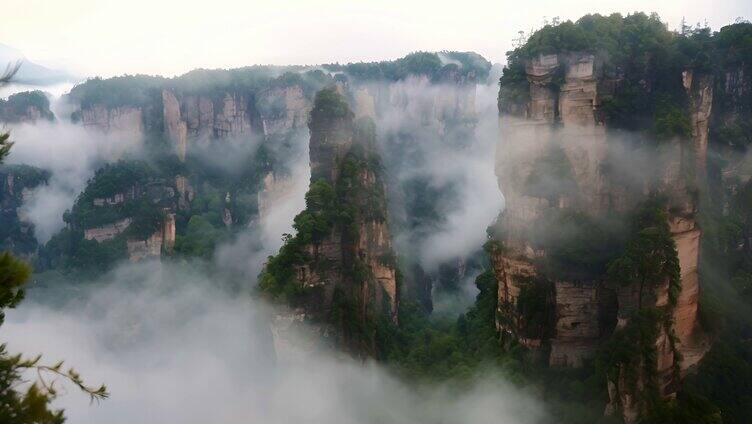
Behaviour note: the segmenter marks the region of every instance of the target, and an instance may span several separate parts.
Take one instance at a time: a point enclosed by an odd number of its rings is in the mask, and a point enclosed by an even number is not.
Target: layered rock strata
[[[504,105],[503,109],[517,114],[501,116],[502,139],[497,152],[497,173],[506,206],[498,222],[499,246],[492,251],[492,265],[498,281],[498,329],[533,350],[546,346],[550,366],[580,366],[595,355],[601,344],[614,330],[625,326],[635,308],[634,293],[626,293],[601,277],[573,278],[545,272],[539,265],[551,254],[530,240],[531,230],[554,211],[571,211],[596,219],[612,214],[627,214],[650,191],[662,191],[669,199],[668,227],[675,244],[680,266],[680,292],[671,312],[671,326],[662,325],[655,341],[657,356],[655,365],[662,379],[661,392],[669,396],[676,388],[675,366],[683,373],[700,360],[708,346],[699,329],[697,316],[699,289],[697,269],[701,231],[694,217],[696,206],[684,176],[689,168],[695,175],[704,175],[707,151],[708,123],[713,94],[711,78],[685,71],[684,82],[690,101],[691,140],[676,142],[666,148],[664,167],[658,170],[656,180],[641,176],[630,186],[609,169],[609,156],[622,147],[609,139],[605,126],[599,118],[598,108],[614,83],[602,77],[599,58],[589,54],[570,53],[539,56],[527,62],[526,71],[529,88],[529,101],[520,105]],[[518,298],[523,285],[532,278],[551,279],[552,293],[548,302],[552,311],[551,325],[533,337],[519,311]],[[618,381],[609,382],[612,399],[610,412],[620,414],[628,423],[636,419],[638,412],[635,395]],[[666,306],[669,287],[667,282],[657,282],[652,296],[656,307]],[[561,174],[541,176],[541,163],[563,169]],[[687,156],[686,143],[692,145]]]

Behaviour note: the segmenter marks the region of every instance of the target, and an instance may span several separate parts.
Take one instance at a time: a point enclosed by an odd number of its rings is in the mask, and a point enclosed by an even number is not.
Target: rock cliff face
[[[147,132],[162,131],[173,144],[176,154],[184,161],[190,139],[208,143],[212,139],[233,137],[238,138],[249,137],[253,134],[267,136],[282,134],[305,127],[312,103],[299,85],[268,88],[255,94],[249,92],[221,91],[212,96],[206,95],[183,94],[173,89],[162,88],[158,106],[146,103],[111,107],[98,103],[81,108],[76,114],[85,127],[108,133],[117,132],[142,137]],[[145,114],[156,107],[162,120],[152,119],[148,123]]]
[[[110,224],[103,225],[99,227],[84,229],[84,238],[87,240],[95,240],[99,242],[112,239],[124,231],[130,226],[132,219],[128,217]]]
[[[128,238],[126,243],[128,258],[131,262],[137,262],[148,259],[159,259],[163,253],[171,253],[175,243],[175,215],[172,213],[165,213],[164,217],[158,228],[154,232],[144,239],[134,238]]]
[[[323,285],[325,293],[325,309],[330,309],[334,299],[336,289],[343,287],[354,300],[363,317],[378,312],[372,310],[387,304],[390,318],[395,322],[397,318],[397,298],[396,275],[390,236],[386,220],[385,186],[376,171],[362,162],[376,155],[374,141],[375,133],[358,126],[367,124],[353,122],[353,115],[348,111],[343,116],[332,119],[323,116],[319,119],[313,118],[310,127],[311,132],[310,155],[312,181],[326,180],[331,186],[354,191],[341,201],[343,206],[351,203],[358,206],[357,219],[351,225],[356,228],[356,232],[336,224],[330,234],[319,243],[312,243],[306,247],[312,257],[338,263],[328,271],[320,273],[301,268],[298,278],[302,285],[311,287]],[[358,277],[348,275],[353,267],[363,266],[368,274],[366,281],[357,281]]]
[[[704,175],[707,150],[708,126],[713,94],[711,78],[684,72],[684,85],[690,100],[691,140],[673,142],[664,153],[666,160],[655,181],[647,178],[631,185],[613,171],[608,158],[620,148],[609,136],[599,114],[600,105],[615,83],[602,78],[599,58],[588,54],[570,53],[554,55],[542,55],[528,61],[526,69],[530,99],[522,104],[500,105],[508,113],[501,116],[502,139],[497,152],[497,173],[506,206],[498,222],[499,246],[492,251],[492,264],[499,284],[497,328],[532,349],[549,346],[548,361],[551,366],[580,366],[585,359],[593,358],[600,345],[616,330],[625,326],[636,307],[635,295],[608,281],[604,275],[573,278],[541,269],[539,264],[552,254],[531,239],[531,231],[553,214],[570,211],[594,219],[612,214],[627,214],[650,191],[660,191],[669,198],[668,227],[675,244],[680,268],[680,291],[672,310],[673,323],[661,326],[656,339],[656,367],[663,380],[661,391],[669,396],[676,387],[675,364],[683,374],[701,359],[708,346],[697,326],[699,287],[697,269],[701,231],[693,216],[697,208],[684,175]],[[550,322],[540,331],[531,331],[520,310],[519,295],[533,278],[550,279],[552,294],[545,300],[552,312]],[[626,422],[635,421],[639,410],[634,393],[626,389],[623,380],[608,383],[612,401],[609,412],[620,414]],[[669,287],[667,281],[655,284],[652,296],[655,306],[667,306]],[[553,231],[571,231],[565,227]]]
[[[100,104],[81,110],[81,122],[84,127],[106,133],[112,133],[125,134],[137,137],[143,136],[144,131],[142,113],[141,109],[137,107],[126,106],[114,108],[109,108]]]
[[[355,354],[376,355],[377,349],[373,327],[383,315],[393,322],[397,322],[398,292],[395,265],[387,219],[384,183],[379,173],[378,158],[375,152],[375,131],[370,119],[355,121],[343,97],[334,89],[325,89],[318,93],[309,126],[311,134],[310,144],[311,188],[307,196],[307,209],[296,218],[297,235],[283,246],[279,255],[271,260],[261,279],[261,288],[271,293],[284,289],[279,286],[298,287],[302,294],[293,303],[298,306],[292,313],[322,327],[322,333],[334,337],[337,342]],[[300,252],[290,259],[294,264],[278,268],[277,262],[284,263],[293,252]],[[284,280],[284,272],[291,267],[295,270],[288,281]],[[313,228],[306,226],[310,219],[316,222]]]
[[[252,118],[250,108],[250,99],[244,94],[225,92],[220,101],[215,102],[211,98],[203,96],[183,96],[179,99],[173,91],[163,89],[162,94],[165,132],[174,144],[179,155],[184,158],[188,137],[206,141],[212,138],[241,137],[248,136],[252,133]]]
[[[306,97],[302,88],[298,85],[283,87],[275,87],[265,90],[258,94],[256,103],[263,134],[267,136],[275,134],[281,134],[299,128],[304,128],[307,124],[308,114],[313,106],[310,99]]]
[[[162,230],[159,230],[154,233],[144,240],[127,240],[127,249],[129,258],[131,262],[138,262],[146,259],[155,258],[160,258],[164,239]]]

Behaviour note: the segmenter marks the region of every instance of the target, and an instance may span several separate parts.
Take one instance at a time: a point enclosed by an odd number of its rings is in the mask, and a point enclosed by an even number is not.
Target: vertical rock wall
[[[591,358],[613,329],[611,322],[619,321],[617,328],[622,327],[636,306],[634,294],[616,290],[601,279],[589,281],[574,281],[552,277],[554,318],[548,341],[524,338],[526,323],[519,320],[516,304],[522,283],[539,274],[537,260],[546,257],[547,252],[537,250],[527,237],[528,232],[548,210],[572,210],[595,217],[611,212],[628,212],[645,193],[631,193],[603,172],[610,147],[605,127],[598,119],[598,108],[605,94],[598,90],[607,85],[599,73],[599,59],[592,55],[574,54],[542,55],[529,61],[526,68],[529,85],[529,102],[525,105],[505,108],[521,113],[517,117],[501,116],[502,138],[497,151],[497,171],[500,187],[505,197],[505,208],[498,222],[500,246],[492,251],[491,258],[499,285],[497,326],[501,331],[515,336],[522,344],[532,348],[550,343],[548,362],[553,366],[580,366],[585,359]],[[696,207],[683,172],[690,168],[697,175],[704,175],[709,119],[712,101],[712,78],[685,72],[684,81],[690,100],[691,146],[688,150],[680,143],[671,151],[659,189],[667,193],[674,208],[669,215],[669,227],[677,249],[681,274],[681,291],[672,312],[673,320],[671,327],[661,327],[656,344],[656,366],[663,379],[662,390],[665,395],[674,391],[674,348],[684,357],[679,366],[682,372],[697,363],[707,349],[707,344],[698,329],[697,316],[699,289],[697,267],[701,232],[693,217]],[[561,189],[542,197],[530,192],[529,183],[536,169],[536,164],[552,146],[563,151],[573,182],[574,190]],[[622,416],[628,423],[637,416],[634,393],[626,393],[617,380],[611,385],[612,401],[620,406]],[[667,304],[668,287],[667,283],[657,285],[653,296],[656,306]]]
[[[372,165],[379,159],[375,151],[375,130],[371,121],[367,119],[356,122],[342,94],[333,89],[324,89],[318,96],[310,120],[310,157],[312,189],[330,191],[335,197],[323,205],[324,210],[312,209],[310,202],[305,213],[332,217],[327,230],[302,246],[303,260],[294,265],[294,281],[286,283],[298,286],[303,290],[297,307],[292,314],[321,327],[321,333],[335,338],[340,345],[359,355],[375,355],[378,349],[373,328],[383,315],[393,322],[397,322],[398,294],[396,267],[388,225],[384,183],[377,166]],[[284,246],[280,254],[284,251],[290,247]],[[267,178],[267,182],[272,183],[272,178]]]

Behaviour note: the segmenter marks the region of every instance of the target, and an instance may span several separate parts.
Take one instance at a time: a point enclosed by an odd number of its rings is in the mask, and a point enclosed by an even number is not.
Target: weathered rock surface
[[[159,258],[162,256],[161,255],[164,238],[162,230],[159,230],[154,233],[144,240],[127,240],[127,249],[130,262],[137,262],[148,259]]]
[[[304,128],[307,124],[308,114],[312,107],[312,103],[305,95],[302,88],[297,85],[292,86],[280,87],[274,87],[263,91],[258,95],[256,103],[261,123],[263,134],[266,136],[274,134],[279,134],[299,128]]]
[[[491,251],[491,260],[498,283],[497,326],[499,330],[516,336],[522,344],[532,348],[542,345],[543,340],[525,338],[525,325],[516,314],[516,304],[521,282],[538,274],[537,259],[545,257],[548,252],[535,250],[527,239],[528,232],[547,211],[563,209],[594,217],[611,212],[628,212],[647,191],[648,180],[630,188],[605,172],[610,146],[604,125],[599,119],[598,107],[612,84],[601,76],[599,59],[592,55],[573,54],[541,55],[529,61],[526,68],[529,85],[529,100],[526,104],[506,106],[504,110],[516,112],[518,116],[501,116],[502,139],[497,150],[497,173],[501,189],[505,197],[505,208],[497,225],[502,228],[501,247]],[[712,78],[684,72],[684,84],[689,95],[692,130],[691,164],[687,162],[679,144],[667,148],[667,160],[653,188],[666,192],[672,206],[668,224],[677,249],[680,266],[681,291],[672,312],[673,322],[670,328],[662,327],[656,342],[656,366],[662,378],[662,394],[669,395],[676,389],[675,350],[684,357],[677,367],[683,373],[700,360],[708,345],[700,330],[697,317],[699,290],[697,269],[701,231],[693,217],[696,207],[688,192],[687,182],[682,176],[690,168],[698,175],[704,175],[712,97]],[[602,280],[576,281],[549,275],[553,280],[553,306],[555,313],[549,340],[551,348],[548,359],[550,366],[580,366],[584,360],[593,357],[600,344],[617,328],[623,327],[637,306],[636,294],[628,289],[614,288]],[[569,186],[556,180],[556,191],[544,195],[531,189],[529,183],[537,170],[535,164],[553,148],[562,150],[571,179]],[[628,393],[620,380],[608,383],[612,399],[611,409],[617,410],[627,422],[636,419],[638,412],[633,393]],[[657,285],[650,297],[656,306],[668,305],[668,281]],[[559,77],[564,83],[552,84]],[[669,332],[676,336],[675,346]]]
[[[187,126],[186,122],[182,120],[181,116],[180,105],[173,93],[167,90],[163,90],[162,93],[164,126],[166,134],[173,144],[175,151],[180,159],[184,161],[187,149]]]
[[[310,123],[310,146],[311,182],[317,184],[322,180],[338,194],[334,205],[327,206],[339,211],[351,208],[352,222],[333,221],[325,233],[302,246],[304,260],[295,265],[295,284],[300,285],[304,293],[295,312],[299,318],[291,319],[313,322],[321,335],[359,355],[374,354],[377,348],[373,333],[367,331],[380,316],[386,315],[392,322],[397,322],[398,294],[392,242],[388,227],[384,183],[376,168],[371,165],[377,158],[375,151],[375,133],[372,123],[353,121],[354,116],[347,107],[343,96],[333,89],[326,89],[317,100]],[[277,184],[273,175],[265,178],[265,185],[271,187]]]
[[[130,106],[126,106],[114,108],[108,108],[100,103],[81,111],[81,122],[86,128],[100,131],[104,133],[111,133],[124,134],[136,137],[142,136],[144,132],[142,113],[141,108]]]
[[[110,224],[103,225],[99,227],[84,229],[84,238],[87,240],[95,240],[100,242],[112,239],[124,231],[130,226],[132,219],[130,218],[125,218]]]

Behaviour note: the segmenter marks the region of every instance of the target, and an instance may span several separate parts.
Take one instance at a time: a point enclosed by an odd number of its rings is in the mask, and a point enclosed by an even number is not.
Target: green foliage
[[[193,215],[189,220],[184,234],[176,236],[174,249],[176,253],[184,256],[210,258],[218,241],[222,240],[225,234],[223,229],[215,227],[206,219],[200,215]]]
[[[57,268],[66,272],[71,272],[75,271],[84,274],[90,273],[94,274],[104,272],[117,262],[125,257],[127,251],[125,237],[119,236],[113,239],[101,242],[84,239],[83,231],[65,228],[51,238],[39,254],[39,262],[47,268]]]
[[[710,60],[715,64],[714,71],[716,83],[713,99],[713,113],[711,117],[710,132],[710,141],[720,145],[742,150],[752,144],[752,91],[744,88],[744,79],[752,73],[752,62],[748,59],[752,54],[752,24],[748,22],[742,22],[723,27],[719,32],[715,33],[712,39],[713,43]]]
[[[53,411],[49,407],[53,397],[41,390],[38,385],[32,385],[24,392],[17,391],[14,385],[23,381],[22,368],[18,366],[20,360],[15,357],[10,357],[6,351],[4,345],[0,345],[0,422],[11,424],[27,424],[31,423],[42,424],[61,424],[65,421],[62,410]]]
[[[311,95],[321,87],[331,82],[331,78],[319,70],[306,71],[304,67],[296,66],[249,66],[235,69],[197,69],[173,78],[142,75],[127,75],[105,79],[93,78],[74,87],[68,96],[71,101],[79,104],[85,109],[100,105],[109,108],[128,106],[141,107],[147,115],[147,123],[155,124],[156,130],[161,130],[161,118],[156,115],[161,114],[161,97],[163,89],[171,90],[177,95],[199,95],[208,97],[216,103],[220,103],[228,92],[248,95],[249,101],[256,94],[270,88],[299,85],[307,95]],[[73,120],[80,119],[79,113],[74,113]],[[265,105],[259,104],[262,109]]]
[[[305,196],[306,204],[306,209],[294,218],[294,222],[293,226],[297,233],[297,238],[303,243],[320,242],[328,235],[337,218],[336,199],[334,190],[329,183],[322,179],[311,184],[311,186]]]
[[[605,97],[599,110],[610,128],[636,131],[652,128],[657,139],[689,135],[686,94],[681,82],[681,73],[695,60],[681,53],[679,43],[683,36],[669,32],[656,14],[635,13],[625,17],[619,14],[603,16],[597,14],[584,16],[575,22],[568,21],[554,25],[547,25],[532,34],[524,44],[508,53],[508,66],[504,69],[501,81],[500,110],[513,113],[520,108],[514,103],[526,101],[528,83],[524,68],[525,62],[541,54],[559,54],[562,62],[568,53],[588,53],[595,54],[604,61],[596,63],[605,78],[617,81],[613,95]],[[554,81],[555,86],[562,81]]]
[[[681,108],[675,105],[663,107],[658,107],[654,113],[653,122],[653,132],[658,140],[670,140],[674,138],[687,138],[691,136],[691,124],[686,112]]]
[[[306,209],[295,217],[293,226],[296,231],[296,236],[286,235],[284,239],[284,243],[279,252],[276,256],[270,256],[265,268],[259,279],[259,289],[273,297],[281,297],[289,302],[296,302],[303,289],[294,281],[295,271],[302,265],[308,264],[310,259],[304,249],[307,244],[320,242],[329,235],[333,227],[337,223],[341,216],[334,188],[326,180],[321,179],[312,183],[306,195]]]
[[[618,330],[610,337],[599,358],[600,364],[605,369],[609,379],[617,382],[621,375],[632,393],[643,393],[647,397],[659,397],[659,385],[657,371],[657,354],[655,343],[664,320],[665,311],[660,308],[645,307],[639,310],[631,316],[626,326]],[[642,390],[636,389],[640,377],[644,386]]]
[[[323,65],[328,71],[343,71],[348,76],[360,81],[377,80],[400,81],[412,75],[424,75],[436,82],[447,81],[453,81],[458,78],[471,79],[482,81],[486,79],[492,65],[478,54],[471,52],[454,52],[445,51],[437,53],[423,52],[415,52],[397,60],[366,63],[348,63],[347,65],[333,64]]]
[[[719,424],[730,422],[722,414],[718,407],[703,397],[684,392],[680,392],[676,400],[671,400],[664,402],[657,403],[640,419],[640,423],[651,424],[682,424],[686,423],[709,424]]]
[[[94,177],[90,179],[84,191],[80,194],[71,210],[65,213],[64,219],[69,225],[51,238],[40,252],[39,259],[40,264],[46,267],[58,267],[66,272],[81,271],[88,273],[104,272],[120,260],[126,257],[126,239],[144,240],[160,229],[164,218],[163,189],[161,185],[148,185],[159,173],[145,162],[121,160],[113,164],[108,164],[96,171]],[[131,220],[127,230],[111,239],[100,242],[84,239],[84,230],[115,223],[127,218]],[[116,195],[123,198],[115,199]]]
[[[30,275],[31,269],[27,264],[14,258],[9,252],[2,252],[0,255],[0,325],[2,325],[5,316],[4,309],[15,307],[24,297],[24,293],[21,287]]]
[[[752,345],[748,338],[739,340],[738,333],[724,332],[723,338],[715,342],[713,346],[703,359],[696,373],[688,377],[684,384],[683,391],[699,397],[709,399],[720,408],[724,423],[746,423],[752,413]]]
[[[41,91],[36,90],[18,93],[9,96],[7,100],[0,99],[0,121],[7,122],[19,122],[24,120],[28,117],[29,109],[34,108],[40,113],[40,117],[45,120],[50,121],[54,121],[54,115],[50,109],[50,103],[48,97]]]
[[[354,124],[353,145],[348,153],[334,164],[337,168],[337,179],[333,183],[321,177],[311,184],[306,195],[306,209],[294,218],[295,236],[286,236],[282,247],[276,256],[270,257],[259,279],[259,289],[275,298],[281,297],[288,302],[296,302],[305,291],[295,279],[295,271],[302,266],[311,266],[313,272],[329,265],[322,261],[312,262],[305,250],[307,245],[324,241],[336,228],[343,238],[343,243],[354,243],[358,238],[358,223],[365,219],[385,219],[386,203],[382,186],[378,181],[374,184],[364,184],[364,175],[377,176],[381,169],[377,156],[369,152],[375,141],[375,129],[371,120],[360,120]],[[333,87],[323,89],[317,93],[309,124],[312,131],[320,130],[331,131],[331,121],[339,119],[352,119],[352,113],[343,97]],[[343,271],[346,277],[356,283],[363,282],[371,278],[370,269],[358,258],[344,258]],[[355,334],[367,334],[370,340],[371,330],[361,331]]]
[[[348,106],[344,98],[340,95],[335,87],[328,87],[317,92],[314,101],[314,105],[309,117],[309,125],[312,130],[329,128],[332,122],[352,117],[353,115]]]
[[[632,230],[632,237],[627,243],[624,254],[609,264],[607,274],[609,280],[625,286],[639,286],[639,296],[638,307],[642,307],[643,296],[646,290],[652,294],[652,288],[668,280],[669,286],[669,305],[674,306],[680,290],[680,276],[679,263],[675,243],[671,235],[665,209],[665,201],[654,199],[649,201],[639,208],[633,219]]]
[[[13,146],[13,142],[11,142],[9,138],[11,134],[7,133],[0,133],[0,163],[2,163],[9,153],[12,146]]]
[[[722,60],[721,65],[725,67],[732,65],[751,65],[748,61],[752,54],[752,23],[748,22],[741,22],[722,27],[719,32],[714,35],[713,40]]]
[[[80,196],[80,202],[90,202],[97,198],[111,197],[118,193],[122,193],[134,186],[146,184],[152,171],[146,163],[138,161],[129,161],[121,160],[113,164],[107,164],[96,171],[94,177],[88,181],[85,191]]]
[[[77,85],[68,93],[69,100],[80,104],[84,109],[99,105],[109,108],[114,108],[124,106],[137,106],[151,101],[161,94],[161,88],[165,82],[165,78],[145,75],[126,75],[107,79],[92,78],[83,83]]]
[[[475,305],[455,320],[429,317],[418,304],[407,300],[400,303],[400,323],[398,327],[392,326],[382,331],[382,356],[386,362],[403,376],[414,381],[426,380],[439,381],[451,378],[468,378],[474,375],[481,366],[495,366],[510,373],[518,372],[521,363],[520,351],[515,349],[509,352],[502,351],[494,322],[496,310],[497,283],[492,271],[488,270],[476,277],[476,285],[479,290]]]
[[[526,338],[537,339],[545,339],[551,336],[551,329],[554,327],[556,315],[553,305],[554,294],[554,287],[552,283],[544,278],[538,277],[521,280],[517,282],[520,288],[516,304],[516,312],[522,322],[522,332],[519,336]]]

